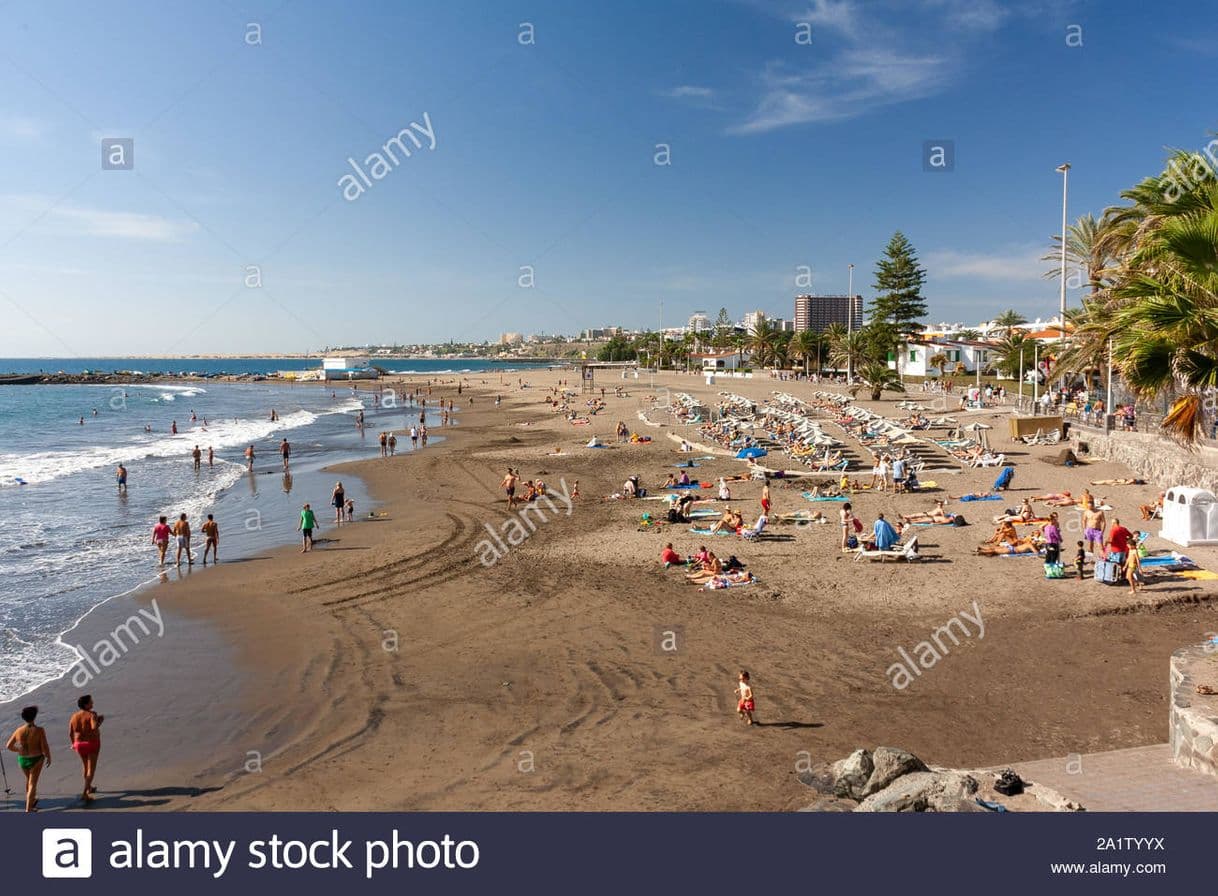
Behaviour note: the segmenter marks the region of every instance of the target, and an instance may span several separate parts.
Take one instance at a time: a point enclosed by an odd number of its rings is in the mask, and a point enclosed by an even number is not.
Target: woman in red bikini
[[[79,710],[71,716],[69,727],[69,732],[72,748],[80,757],[83,766],[84,788],[81,798],[86,802],[90,802],[96,789],[93,784],[100,748],[100,726],[105,718],[94,711],[91,695],[83,695],[78,700]]]

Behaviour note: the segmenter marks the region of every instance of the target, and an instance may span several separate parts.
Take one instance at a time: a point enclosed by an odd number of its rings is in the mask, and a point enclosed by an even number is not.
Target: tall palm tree
[[[1113,316],[1112,355],[1124,381],[1136,393],[1146,399],[1163,393],[1174,400],[1161,426],[1169,434],[1191,444],[1201,432],[1203,396],[1218,388],[1218,209],[1164,219],[1129,261],[1132,271],[1111,290],[1120,305]],[[1213,188],[1213,198],[1218,199],[1218,188]]]
[[[947,355],[941,351],[927,358],[927,365],[938,369],[940,379],[943,379],[945,375],[945,370],[949,362]]]
[[[883,391],[904,392],[905,388],[897,372],[889,368],[886,361],[876,360],[867,360],[858,371],[858,375],[865,387],[870,390],[871,400],[876,401],[880,400]]]
[[[777,332],[769,321],[763,317],[759,317],[747,337],[747,348],[751,351],[754,365],[762,368],[776,359],[775,349],[777,340]]]
[[[1119,217],[1111,208],[1098,219],[1089,212],[1067,228],[1066,254],[1067,267],[1086,272],[1089,293],[1093,296],[1102,289],[1110,275],[1117,248],[1124,239],[1123,234],[1130,229],[1127,225],[1123,227]],[[1053,246],[1040,260],[1056,264],[1044,272],[1043,277],[1050,280],[1060,278],[1061,236],[1056,234],[1052,238]]]
[[[993,319],[992,323],[996,326],[1003,328],[1005,331],[1007,339],[1011,339],[1014,334],[1015,328],[1027,322],[1026,318],[1013,309],[1007,309]]]

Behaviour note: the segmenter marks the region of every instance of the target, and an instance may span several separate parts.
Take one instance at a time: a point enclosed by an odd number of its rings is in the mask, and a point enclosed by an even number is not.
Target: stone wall
[[[1218,777],[1218,696],[1204,696],[1197,694],[1196,684],[1209,684],[1218,689],[1218,648],[1211,642],[1206,645],[1183,648],[1173,654],[1170,665],[1170,685],[1171,697],[1169,742],[1174,760],[1178,765]]]
[[[1218,494],[1218,448],[1206,445],[1190,450],[1155,433],[1126,432],[1116,431],[1110,433],[1071,424],[1071,446],[1081,458],[1091,457],[1119,462],[1126,465],[1138,476],[1165,489],[1178,484],[1207,489]],[[1080,448],[1080,443],[1088,448],[1085,455]]]

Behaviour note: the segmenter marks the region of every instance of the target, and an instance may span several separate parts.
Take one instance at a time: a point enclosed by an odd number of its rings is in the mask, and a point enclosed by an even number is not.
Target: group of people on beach
[[[20,714],[23,724],[13,732],[6,744],[6,750],[17,754],[18,765],[25,778],[25,812],[38,812],[38,783],[43,769],[50,766],[52,761],[51,747],[45,728],[35,724],[40,710],[37,706],[26,706]],[[81,798],[84,802],[91,802],[96,791],[94,781],[101,744],[100,729],[105,717],[95,711],[91,695],[85,694],[78,699],[76,712],[70,717],[68,729],[70,747],[81,758],[84,782]]]
[[[181,513],[171,526],[166,515],[161,515],[152,529],[151,540],[158,553],[159,565],[165,566],[172,536],[176,545],[175,565],[180,567],[184,554],[188,565],[194,564],[194,556],[191,550],[192,532],[186,513]],[[218,563],[219,528],[213,514],[208,513],[200,528],[206,542],[201,563],[206,566],[210,554],[214,563]]]

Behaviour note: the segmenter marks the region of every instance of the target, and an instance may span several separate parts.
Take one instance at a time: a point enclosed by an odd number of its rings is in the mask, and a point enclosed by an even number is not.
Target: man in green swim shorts
[[[314,513],[311,509],[310,504],[306,503],[302,508],[298,530],[302,532],[303,536],[303,543],[302,552],[308,552],[312,549],[313,543],[313,531],[317,526],[316,518]]]
[[[51,753],[44,729],[34,724],[38,711],[38,706],[29,706],[21,710],[21,718],[25,724],[13,732],[6,745],[7,749],[18,754],[18,764],[26,779],[26,813],[37,812],[37,785],[43,767],[51,765]]]

